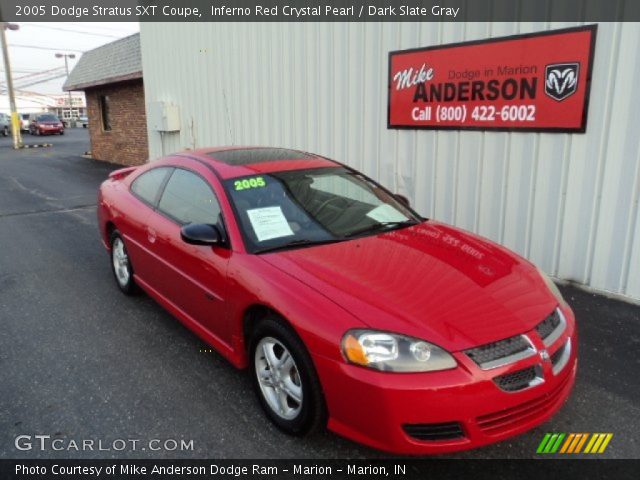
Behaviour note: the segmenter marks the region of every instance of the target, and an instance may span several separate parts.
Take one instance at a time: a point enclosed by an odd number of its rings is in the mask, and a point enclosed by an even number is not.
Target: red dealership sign
[[[581,27],[409,50],[391,52],[389,56],[389,83],[388,128],[515,130],[559,132],[584,132],[586,128],[587,111],[597,24]]]

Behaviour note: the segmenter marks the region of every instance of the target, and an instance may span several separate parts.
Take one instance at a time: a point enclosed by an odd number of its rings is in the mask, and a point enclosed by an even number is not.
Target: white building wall
[[[571,134],[390,130],[386,129],[388,51],[575,26],[567,23],[234,23],[140,23],[146,102],[165,101],[179,105],[182,127],[179,133],[161,135],[149,129],[149,147],[151,158],[188,148],[234,144],[282,146],[312,151],[349,164],[409,198],[420,214],[488,236],[525,256],[554,276],[575,281],[600,289],[640,299],[640,103],[637,87],[640,83],[640,23],[599,24],[586,134]]]

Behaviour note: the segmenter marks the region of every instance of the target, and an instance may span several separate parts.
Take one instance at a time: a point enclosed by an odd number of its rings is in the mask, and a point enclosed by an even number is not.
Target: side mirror
[[[409,199],[405,196],[400,194],[394,194],[394,198],[399,202],[405,206],[408,207],[410,207],[410,203]]]
[[[206,245],[210,246],[222,244],[222,237],[217,227],[209,224],[189,224],[181,228],[181,238],[186,243],[194,245]]]

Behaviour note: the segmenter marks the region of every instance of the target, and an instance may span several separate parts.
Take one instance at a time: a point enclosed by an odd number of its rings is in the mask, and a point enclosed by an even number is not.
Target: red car
[[[30,134],[34,135],[57,134],[64,135],[64,125],[56,115],[48,113],[43,113],[41,114],[33,114],[29,122],[29,130]]]
[[[467,232],[418,216],[406,201],[355,170],[320,156],[287,149],[235,147],[197,150],[173,155],[143,166],[116,170],[100,188],[98,213],[101,236],[110,254],[117,286],[128,295],[140,287],[238,368],[250,368],[259,400],[269,418],[287,433],[300,435],[325,425],[336,433],[375,448],[398,453],[419,454],[447,452],[483,446],[524,432],[549,419],[567,399],[575,379],[577,342],[574,315],[556,287],[537,267],[501,246]]]

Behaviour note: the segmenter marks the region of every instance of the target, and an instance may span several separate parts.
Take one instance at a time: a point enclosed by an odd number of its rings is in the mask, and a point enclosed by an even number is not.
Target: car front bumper
[[[39,130],[41,135],[52,134],[58,134],[65,130],[63,129],[65,128],[55,127],[40,127]]]
[[[574,384],[577,368],[577,338],[573,314],[569,308],[562,308],[568,323],[565,331],[548,349],[549,356],[539,354],[546,349],[534,332],[528,333],[536,348],[535,355],[508,365],[483,371],[463,352],[454,353],[459,367],[446,371],[410,374],[384,373],[322,357],[313,356],[322,383],[329,412],[328,428],[338,434],[377,449],[400,454],[435,454],[475,448],[500,441],[527,431],[551,418],[565,402]],[[513,373],[534,366],[540,373],[541,380],[537,384],[519,391],[509,392],[502,390],[494,381],[495,377]],[[554,373],[550,357],[561,348],[565,348],[569,341],[570,351],[564,367]],[[451,436],[452,426],[458,424],[461,433]],[[448,433],[451,438],[442,438],[442,433]]]

